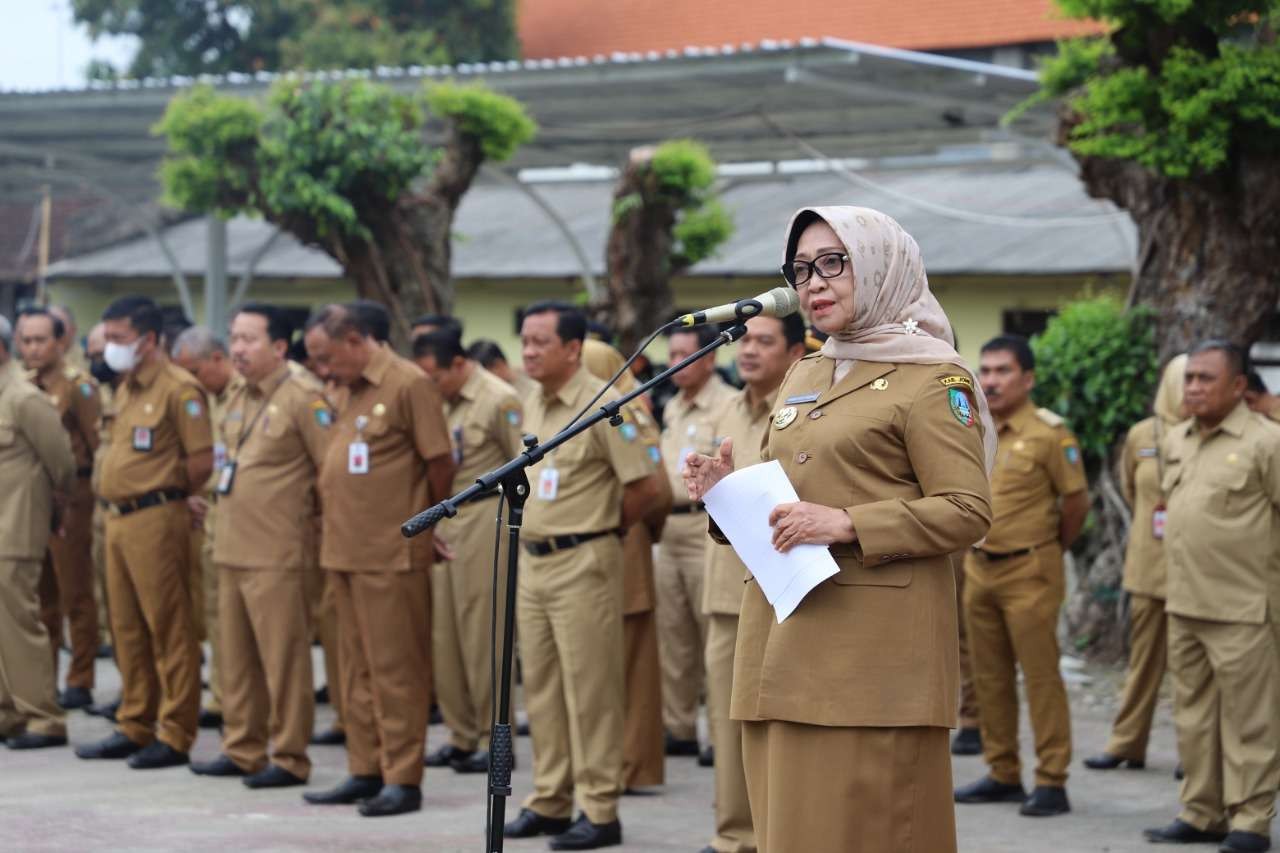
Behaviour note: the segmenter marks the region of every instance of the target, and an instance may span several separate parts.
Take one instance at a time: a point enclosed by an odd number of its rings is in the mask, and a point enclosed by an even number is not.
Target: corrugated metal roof
[[[793,210],[805,205],[849,202],[881,209],[896,217],[922,246],[928,268],[935,275],[1071,274],[1128,271],[1135,253],[1136,239],[1132,223],[1109,204],[1088,198],[1075,174],[1060,166],[1039,164],[1024,166],[974,166],[895,171],[863,175],[886,191],[862,189],[831,172],[737,181],[726,188],[722,199],[735,218],[736,233],[718,255],[697,265],[690,274],[710,276],[766,276],[775,274],[779,263],[781,233]],[[455,224],[453,271],[455,278],[525,278],[574,277],[581,273],[573,252],[532,201],[515,186],[483,182],[464,196]],[[604,181],[540,184],[533,188],[560,214],[601,275],[613,185]],[[150,239],[137,239],[53,265],[50,277],[167,277],[170,272],[158,247]],[[256,277],[317,278],[341,277],[340,267],[325,254],[282,234],[255,269]],[[275,229],[268,223],[243,217],[232,220],[228,229],[229,274],[238,277]],[[165,235],[185,273],[200,275],[205,264],[205,227],[199,219],[169,228]],[[1083,224],[1031,227],[1037,220],[1058,221],[1070,217]],[[927,209],[902,201],[903,194],[918,199]]]

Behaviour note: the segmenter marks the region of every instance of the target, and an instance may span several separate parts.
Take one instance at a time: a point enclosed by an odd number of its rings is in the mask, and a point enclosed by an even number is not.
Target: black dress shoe
[[[332,727],[321,732],[315,733],[310,739],[311,745],[343,745],[346,741],[345,731]]]
[[[1174,773],[1175,780],[1180,781],[1184,779],[1185,775],[1184,767],[1181,761],[1176,766]]]
[[[5,745],[12,750],[27,750],[66,746],[68,741],[65,735],[60,736],[27,732],[5,738]]]
[[[701,849],[698,853],[719,853],[714,848],[709,845]]]
[[[90,707],[93,703],[92,694],[88,689],[81,687],[67,687],[62,691],[57,700],[60,707],[66,710],[73,710]]]
[[[503,834],[507,838],[527,838],[543,835],[558,835],[568,830],[572,824],[570,818],[559,818],[547,817],[527,808],[521,808],[517,817],[505,824]]]
[[[444,720],[438,704],[432,704],[429,711],[429,717],[428,721],[429,725],[438,725],[443,724]]]
[[[279,788],[305,785],[307,780],[293,774],[278,765],[270,764],[265,769],[245,777],[241,782],[249,789]]]
[[[580,814],[577,819],[569,829],[551,839],[548,846],[553,850],[589,850],[603,847],[620,845],[622,841],[622,830],[620,822],[616,819],[608,823],[598,824],[590,822],[584,814]]]
[[[457,774],[474,774],[487,773],[489,769],[489,753],[485,750],[477,750],[463,757],[450,760],[450,766]],[[513,757],[513,770],[514,768],[514,755]]]
[[[104,718],[114,722],[116,721],[116,714],[121,701],[117,699],[111,702],[101,703],[89,706],[85,710],[87,714]]]
[[[189,769],[196,775],[216,777],[240,777],[246,775],[246,771],[224,754],[219,754],[216,758],[209,761],[197,762],[191,762]]]
[[[1008,784],[999,782],[987,775],[971,784],[955,789],[954,794],[954,802],[972,804],[976,803],[1023,802],[1028,798],[1021,784]]]
[[[96,659],[112,659],[114,656],[114,650],[112,644],[103,644],[98,647],[96,654]]]
[[[394,785],[385,785],[375,797],[366,800],[357,807],[361,815],[367,817],[391,816],[420,811],[422,799],[421,789],[416,786]]]
[[[668,732],[664,734],[665,750],[666,756],[675,756],[682,757],[697,756],[700,750],[696,739],[677,739]]]
[[[960,728],[956,733],[951,742],[951,754],[961,756],[980,755],[982,751],[982,742],[979,728]]]
[[[79,745],[75,750],[76,756],[82,759],[125,759],[143,749],[143,745],[135,742],[119,732],[114,732],[106,738],[93,743]]]
[[[1148,841],[1154,843],[1188,844],[1211,843],[1221,842],[1227,837],[1227,833],[1201,830],[1176,818],[1172,823],[1164,827],[1145,829],[1143,835]]]
[[[1088,757],[1083,760],[1084,766],[1090,769],[1101,770],[1109,770],[1116,769],[1122,766],[1126,766],[1130,769],[1145,769],[1145,761],[1117,757],[1105,752],[1097,755]]]
[[[189,761],[189,754],[185,752],[180,752],[164,742],[156,740],[128,758],[127,763],[134,770],[157,769],[187,765]]]
[[[330,698],[328,685],[325,685],[315,690],[314,699],[315,704],[330,704]]]
[[[1070,812],[1070,805],[1063,786],[1036,786],[1030,796],[1024,802],[1019,811],[1021,815],[1033,817],[1045,817],[1063,814]]]
[[[1219,848],[1220,853],[1262,853],[1271,849],[1271,844],[1269,836],[1251,832],[1234,830],[1228,834]]]
[[[223,716],[221,713],[202,709],[199,714],[198,719],[198,727],[204,729],[218,729],[222,727],[223,723]]]
[[[528,737],[530,734],[530,726],[526,719],[525,721],[518,721],[516,724],[516,735],[522,737]]]
[[[474,750],[465,750],[459,749],[450,744],[446,744],[435,751],[424,756],[424,765],[428,767],[450,767],[453,761],[465,759],[474,754]]]
[[[714,749],[711,745],[700,751],[697,761],[698,766],[703,767],[713,767],[715,762],[714,753]]]
[[[377,796],[383,786],[381,776],[351,776],[332,789],[325,791],[304,793],[303,798],[306,802],[317,805],[348,805]]]

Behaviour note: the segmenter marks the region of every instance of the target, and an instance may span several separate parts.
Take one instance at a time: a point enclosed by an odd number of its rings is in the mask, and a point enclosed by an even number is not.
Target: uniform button
[[[882,555],[880,558],[880,562],[884,563],[888,562],[892,559],[890,556],[886,555]]]
[[[808,453],[803,451],[796,454],[796,459],[797,463],[803,463],[807,461],[809,457]]]
[[[808,415],[809,419],[815,420],[821,418],[825,412],[821,409],[816,409]]]

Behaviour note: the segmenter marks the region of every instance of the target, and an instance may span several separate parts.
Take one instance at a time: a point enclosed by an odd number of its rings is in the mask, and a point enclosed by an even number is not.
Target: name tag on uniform
[[[785,399],[784,405],[794,405],[815,402],[819,397],[821,393],[816,392],[812,393],[792,396]]]
[[[1138,448],[1137,453],[1138,457],[1143,458],[1153,458],[1157,456],[1157,448],[1152,447],[1148,448]]]
[[[134,450],[139,451],[151,451],[153,448],[153,430],[148,427],[135,427],[133,430],[133,436],[132,445]]]
[[[358,441],[350,443],[348,457],[348,472],[351,474],[367,474],[369,471],[369,455],[367,442]]]
[[[226,462],[220,470],[218,481],[216,487],[217,494],[224,496],[229,495],[231,492],[236,470],[237,462]]]
[[[539,477],[537,494],[539,499],[546,500],[555,500],[558,494],[559,474],[558,469],[552,468],[544,468]]]

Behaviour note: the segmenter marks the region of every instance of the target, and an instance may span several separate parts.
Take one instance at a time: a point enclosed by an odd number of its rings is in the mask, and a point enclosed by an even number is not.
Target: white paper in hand
[[[798,502],[798,496],[779,462],[775,460],[738,470],[721,480],[703,497],[707,510],[748,568],[776,613],[778,623],[782,623],[813,588],[840,570],[826,546],[805,544],[793,547],[785,554],[775,550],[772,544],[772,530],[768,523],[769,515],[778,504]]]

